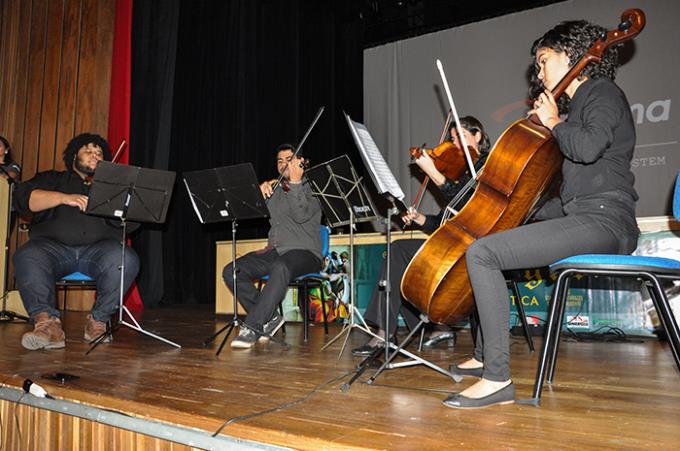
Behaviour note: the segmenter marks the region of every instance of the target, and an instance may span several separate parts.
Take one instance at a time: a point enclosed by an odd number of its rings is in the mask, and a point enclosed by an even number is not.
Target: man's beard
[[[81,164],[80,160],[78,158],[75,163],[75,169],[84,174],[89,176],[94,175],[95,171],[95,170]]]

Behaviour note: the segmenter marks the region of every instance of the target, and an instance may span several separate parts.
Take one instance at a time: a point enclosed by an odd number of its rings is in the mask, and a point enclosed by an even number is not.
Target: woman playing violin
[[[400,312],[410,328],[417,326],[419,313],[415,307],[408,303],[399,295],[401,278],[407,266],[425,240],[419,239],[396,240],[392,245],[390,256],[390,279],[392,286],[390,300],[390,336],[395,334],[397,326],[397,318]],[[437,169],[426,151],[414,161],[438,187],[448,202],[455,197],[471,177],[468,170],[457,180],[449,180]],[[480,152],[480,156],[475,165],[477,170],[481,169],[489,153],[490,141],[480,121],[471,116],[459,118],[468,147]],[[402,219],[404,223],[431,233],[439,227],[444,210],[437,215],[424,215],[412,207]],[[380,293],[376,285],[364,317],[367,321],[379,327],[378,336],[384,336],[384,314],[380,300]],[[369,356],[382,342],[374,337],[365,344],[352,350],[353,356]],[[453,125],[449,130],[451,141],[458,147],[461,139]],[[462,198],[456,207],[461,208],[474,190],[470,189],[467,195]],[[386,260],[382,266],[380,279],[386,278]],[[436,337],[442,332],[434,331],[429,341],[436,342]]]
[[[478,239],[467,249],[466,258],[468,273],[480,319],[483,339],[477,341],[473,358],[452,367],[452,371],[459,374],[480,377],[479,381],[459,393],[450,395],[443,403],[449,407],[462,408],[476,408],[515,401],[515,390],[510,376],[508,334],[509,308],[506,284],[502,271],[546,266],[560,259],[583,253],[630,253],[635,249],[639,233],[635,216],[636,192],[630,166],[635,144],[635,130],[627,98],[614,82],[618,54],[615,48],[608,49],[600,62],[589,64],[568,86],[563,97],[557,101],[550,92],[603,32],[603,28],[585,21],[562,22],[533,43],[532,98],[536,99],[529,114],[536,114],[553,135],[564,157],[562,165],[562,181],[559,197],[547,203],[535,218],[544,220],[504,231]],[[566,120],[559,116],[566,113]]]

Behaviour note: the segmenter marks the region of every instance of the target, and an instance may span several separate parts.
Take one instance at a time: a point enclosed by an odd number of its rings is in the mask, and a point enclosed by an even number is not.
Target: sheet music
[[[362,124],[351,120],[349,115],[345,114],[346,119],[351,130],[355,142],[376,186],[381,194],[388,193],[396,199],[403,201],[405,196],[400,186],[366,127]]]

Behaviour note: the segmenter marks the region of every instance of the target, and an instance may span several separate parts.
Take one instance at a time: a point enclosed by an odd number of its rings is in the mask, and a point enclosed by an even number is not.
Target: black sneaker
[[[285,322],[284,318],[277,310],[273,316],[271,320],[264,324],[263,329],[264,335],[259,337],[258,341],[263,342],[269,341],[270,337],[274,336],[278,330],[282,327]]]
[[[232,348],[244,349],[248,349],[254,346],[257,340],[257,334],[252,330],[245,325],[243,323],[240,327],[238,335],[232,340],[231,345]]]

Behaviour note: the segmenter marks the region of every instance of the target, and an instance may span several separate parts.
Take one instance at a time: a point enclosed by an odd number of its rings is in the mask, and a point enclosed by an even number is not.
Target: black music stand
[[[390,203],[385,220],[386,238],[386,278],[378,283],[383,291],[385,306],[385,336],[381,337],[369,331],[369,335],[380,339],[385,343],[384,348],[385,361],[367,383],[372,384],[376,377],[386,369],[396,368],[423,364],[433,370],[459,381],[460,376],[454,375],[417,355],[404,349],[416,333],[429,319],[424,315],[420,314],[420,322],[399,345],[392,344],[389,335],[391,276],[390,260],[391,256],[391,223],[392,216],[406,209],[402,201],[404,194],[365,125],[351,120],[350,116],[345,113],[345,117],[362,159],[379,193],[383,195]],[[350,387],[376,359],[382,351],[379,347],[358,365],[357,370],[350,380],[341,386],[341,391],[346,392]],[[410,358],[408,362],[391,363],[394,358],[400,354]],[[390,354],[390,349],[394,349],[394,353]]]
[[[100,161],[97,166],[89,193],[86,214],[119,220],[121,224],[121,250],[119,316],[118,322],[114,328],[108,327],[107,331],[92,341],[88,354],[120,327],[125,326],[178,348],[182,346],[143,329],[123,303],[126,242],[126,229],[128,220],[143,223],[163,223],[167,213],[175,179],[175,172],[143,168]],[[132,323],[127,322],[124,318],[124,312],[131,319]]]
[[[343,326],[342,330],[321,349],[324,350],[346,333],[338,358],[343,354],[352,329],[356,327],[370,334],[370,330],[355,305],[354,274],[354,231],[356,223],[372,221],[381,219],[376,213],[373,205],[362,184],[363,177],[358,176],[348,156],[344,155],[308,169],[305,174],[315,195],[319,200],[323,210],[329,226],[334,228],[349,224],[350,236],[350,296],[349,319]],[[357,316],[361,324],[356,323]]]
[[[226,333],[215,355],[220,354],[233,329],[240,325],[238,314],[236,271],[236,232],[238,220],[268,218],[269,214],[265,200],[260,190],[254,170],[251,163],[230,166],[198,171],[187,172],[183,173],[184,183],[189,195],[192,205],[199,219],[201,224],[232,221],[232,277],[234,289],[233,293],[233,314],[232,321],[205,340],[203,344],[205,348],[226,329]]]

